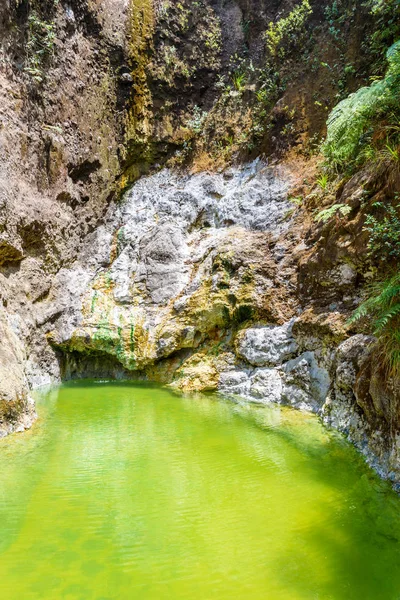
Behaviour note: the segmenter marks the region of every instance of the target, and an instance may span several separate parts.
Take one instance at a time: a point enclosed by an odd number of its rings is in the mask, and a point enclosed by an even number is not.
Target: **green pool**
[[[184,398],[160,388],[144,385],[101,383],[72,383],[38,397],[39,421],[30,432],[0,441],[0,600],[129,600],[229,600],[235,599],[268,600],[398,600],[400,596],[400,499],[366,467],[355,451],[338,436],[323,429],[315,417],[279,408],[238,405],[212,397]]]

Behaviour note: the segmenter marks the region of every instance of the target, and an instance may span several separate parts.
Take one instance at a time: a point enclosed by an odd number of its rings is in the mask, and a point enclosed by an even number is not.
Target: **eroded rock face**
[[[239,356],[254,366],[260,366],[279,365],[293,356],[296,352],[297,348],[297,344],[292,334],[293,321],[278,327],[273,326],[247,329],[241,332],[238,337],[237,347]]]
[[[333,365],[334,382],[323,411],[324,421],[344,433],[361,451],[372,466],[385,478],[391,479],[399,490],[400,468],[400,439],[398,434],[399,394],[398,382],[394,381],[383,371],[379,355],[376,351],[375,338],[359,334],[351,337],[339,345]]]
[[[0,6],[0,301],[5,317],[1,321],[0,394],[0,431],[7,432],[31,422],[34,412],[29,402],[28,389],[60,379],[60,370],[56,353],[48,343],[47,336],[56,321],[76,301],[70,289],[62,289],[62,269],[76,261],[84,240],[96,227],[109,203],[110,196],[120,189],[117,179],[120,175],[126,113],[123,99],[125,88],[118,78],[120,63],[125,64],[129,2],[114,0],[42,2],[23,2],[7,0]],[[41,36],[45,31],[49,34],[45,44]],[[77,283],[78,300],[82,291]]]
[[[324,405],[331,383],[330,377],[326,367],[319,364],[314,352],[301,353],[298,345],[292,334],[294,319],[281,326],[272,326],[244,329],[239,333],[237,342],[238,352],[237,370],[222,372],[220,380],[220,389],[225,393],[247,397],[250,401],[265,403],[274,402],[288,405],[301,409],[319,412]]]
[[[252,318],[267,318],[278,321],[293,309],[290,304],[288,283],[282,279],[268,245],[289,227],[287,192],[289,176],[256,162],[245,169],[223,175],[205,174],[181,177],[166,170],[137,182],[121,204],[113,207],[109,221],[98,231],[87,252],[95,259],[85,264],[81,261],[70,272],[70,281],[64,288],[77,287],[76,273],[81,269],[90,281],[82,295],[82,305],[68,315],[63,315],[51,333],[53,343],[65,351],[99,352],[114,356],[127,370],[142,370],[185,349],[195,350],[204,345],[221,341],[227,331]],[[105,269],[99,260],[101,256],[109,265]],[[272,302],[272,289],[276,295]]]
[[[26,352],[13,326],[4,310],[0,310],[0,337],[1,341],[0,350],[0,437],[15,431],[22,431],[30,427],[35,417],[34,405],[29,395],[28,383],[25,376]]]

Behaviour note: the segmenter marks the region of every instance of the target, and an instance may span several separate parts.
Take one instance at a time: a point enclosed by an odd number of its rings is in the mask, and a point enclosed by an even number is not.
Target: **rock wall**
[[[287,199],[289,173],[270,168],[257,161],[244,169],[232,169],[221,174],[178,175],[166,170],[140,180],[125,196],[121,203],[110,207],[109,218],[88,243],[84,263],[81,258],[65,276],[76,286],[78,272],[87,273],[79,279],[83,285],[91,278],[90,286],[83,291],[82,309],[71,317],[62,315],[51,335],[53,344],[64,350],[92,353],[106,353],[117,358],[126,369],[141,371],[183,350],[193,351],[202,346],[213,344],[214,338],[222,337],[229,328],[251,319],[280,319],[294,311],[295,301],[290,295],[289,266],[281,273],[271,251],[279,232],[282,236],[291,227],[287,216],[291,206]]]
[[[0,410],[0,431],[4,432],[31,422],[32,411],[29,402],[29,387],[59,379],[59,368],[54,352],[48,344],[46,336],[48,326],[69,303],[66,297],[58,307],[49,301],[56,278],[64,266],[74,261],[86,236],[97,227],[111,198],[120,189],[121,157],[119,151],[124,138],[126,84],[121,79],[120,67],[125,64],[125,24],[127,17],[127,3],[117,2],[118,10],[105,12],[102,3],[76,2],[38,2],[7,0],[0,6],[0,291],[2,309],[2,350],[0,358],[0,399],[6,408]]]

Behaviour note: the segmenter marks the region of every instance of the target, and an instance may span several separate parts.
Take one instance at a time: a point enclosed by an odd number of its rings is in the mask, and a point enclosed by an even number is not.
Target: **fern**
[[[389,371],[393,375],[400,376],[400,273],[396,273],[393,277],[382,282],[376,283],[369,290],[370,296],[353,314],[349,321],[349,325],[360,320],[369,319],[371,323],[371,329],[378,340],[378,345],[382,352],[383,359]]]
[[[377,334],[381,333],[396,316],[400,314],[400,301],[398,303],[392,306],[382,313],[380,317],[376,319],[375,324],[375,333]]]
[[[352,208],[345,204],[335,204],[329,208],[321,211],[315,216],[315,221],[325,223],[328,221],[334,216],[340,215],[343,216],[347,216],[351,212]]]
[[[323,147],[323,151],[329,165],[333,168],[339,170],[344,170],[349,166],[353,166],[362,153],[366,146],[370,144],[376,127],[383,120],[389,118],[398,122],[400,115],[399,95],[400,91],[400,40],[390,47],[387,52],[388,68],[386,75],[382,80],[373,82],[371,86],[362,88],[338,104],[330,114],[327,124],[328,128],[326,141]]]

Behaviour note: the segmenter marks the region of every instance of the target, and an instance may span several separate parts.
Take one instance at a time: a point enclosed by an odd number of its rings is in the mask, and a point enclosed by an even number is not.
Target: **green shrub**
[[[271,22],[265,35],[266,47],[270,54],[275,57],[279,54],[282,59],[284,57],[288,49],[296,43],[304,30],[304,26],[308,18],[312,13],[312,9],[309,0],[302,0],[289,14],[288,16],[280,19],[275,23]]]
[[[400,117],[400,105],[399,101],[400,87],[400,40],[387,51],[387,57],[389,64],[386,76],[382,80],[374,82],[371,86],[362,88],[338,104],[331,113],[328,119],[327,137],[323,149],[329,167],[339,171],[350,170],[365,159],[364,149],[371,145],[373,135],[383,122],[387,125],[397,125]]]
[[[384,262],[395,259],[400,259],[400,219],[398,215],[400,207],[400,204],[394,205],[385,205],[380,202],[376,202],[373,206],[379,209],[383,209],[384,213],[383,218],[378,218],[372,214],[367,216],[364,229],[369,233],[369,241],[368,245],[369,255],[374,258],[378,258]]]

